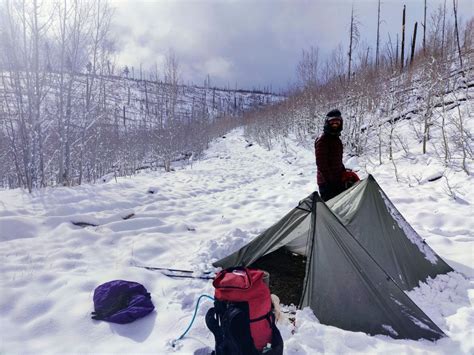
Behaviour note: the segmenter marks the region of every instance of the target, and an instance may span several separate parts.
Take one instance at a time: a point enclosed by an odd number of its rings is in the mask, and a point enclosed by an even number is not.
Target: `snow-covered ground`
[[[198,297],[202,294],[213,295],[211,281],[169,278],[158,271],[151,271],[133,266],[141,265],[199,270],[209,270],[212,262],[239,248],[280,218],[316,188],[313,152],[288,140],[286,150],[267,151],[255,144],[249,146],[240,128],[213,143],[203,160],[170,173],[151,172],[102,184],[38,190],[31,194],[18,190],[0,191],[0,354],[147,353],[193,353],[200,349],[213,346],[213,337],[204,324],[204,316],[212,302],[203,301],[197,319],[188,335],[173,348],[169,344],[184,331],[189,323]],[[474,354],[474,255],[473,180],[463,172],[449,171],[449,177],[430,182],[430,178],[443,170],[432,158],[412,158],[398,161],[397,169],[402,181],[396,183],[392,164],[379,165],[351,160],[348,165],[359,168],[362,178],[372,173],[396,206],[428,244],[458,272],[432,279],[408,294],[448,336],[437,342],[400,340],[345,331],[320,324],[309,308],[296,313],[296,325],[280,324],[287,354],[350,353],[409,353]],[[156,312],[127,326],[91,320],[93,289],[100,284],[116,278],[140,282],[151,292]],[[76,226],[72,221],[97,225],[84,227]],[[455,190],[457,199],[451,198],[447,192]]]

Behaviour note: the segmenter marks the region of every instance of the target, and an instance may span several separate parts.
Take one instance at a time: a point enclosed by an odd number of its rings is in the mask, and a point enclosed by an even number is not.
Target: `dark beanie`
[[[329,111],[326,116],[328,118],[338,117],[339,118],[341,117],[341,113],[338,109],[334,109],[330,111]]]

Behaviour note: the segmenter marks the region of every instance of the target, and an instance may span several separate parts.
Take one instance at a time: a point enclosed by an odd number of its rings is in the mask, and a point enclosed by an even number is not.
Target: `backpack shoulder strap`
[[[215,301],[215,307],[208,310],[206,317],[206,325],[214,335],[216,344],[215,349],[215,355],[259,355],[258,351],[255,347],[250,330],[250,321],[248,315],[248,310],[238,304],[227,302]]]

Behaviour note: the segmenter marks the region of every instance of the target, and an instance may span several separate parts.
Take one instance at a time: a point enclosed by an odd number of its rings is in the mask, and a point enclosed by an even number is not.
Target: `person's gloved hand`
[[[352,186],[360,180],[359,176],[354,172],[352,170],[346,169],[342,176],[342,182],[344,186],[344,189],[347,189]]]

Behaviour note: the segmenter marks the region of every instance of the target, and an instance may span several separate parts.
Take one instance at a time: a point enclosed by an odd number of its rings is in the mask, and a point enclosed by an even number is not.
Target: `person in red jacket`
[[[346,171],[342,161],[343,151],[343,146],[339,137],[343,128],[343,120],[340,110],[334,109],[327,114],[324,126],[324,132],[315,142],[315,151],[317,170],[317,181],[321,198],[326,201],[334,197],[345,190],[343,179],[344,172]]]

